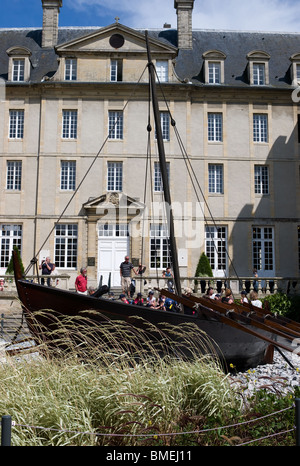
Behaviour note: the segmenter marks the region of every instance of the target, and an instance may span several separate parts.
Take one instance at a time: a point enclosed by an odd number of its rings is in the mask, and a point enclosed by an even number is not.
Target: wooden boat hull
[[[53,328],[54,320],[49,317],[49,313],[55,315],[55,319],[70,316],[78,316],[84,311],[93,310],[92,317],[93,321],[100,325],[108,319],[125,321],[131,323],[135,316],[157,326],[164,323],[174,326],[186,323],[193,323],[204,332],[213,341],[213,345],[221,360],[226,362],[227,366],[233,365],[241,370],[266,363],[266,353],[270,343],[254,336],[220,322],[206,319],[197,315],[191,315],[166,311],[155,310],[142,306],[133,305],[107,299],[102,297],[96,298],[29,282],[25,280],[17,280],[18,295],[22,304],[27,324],[34,338],[40,339],[39,328],[33,322],[38,322],[44,328]],[[42,310],[48,310],[48,315],[40,312]],[[137,318],[135,325],[139,325]]]

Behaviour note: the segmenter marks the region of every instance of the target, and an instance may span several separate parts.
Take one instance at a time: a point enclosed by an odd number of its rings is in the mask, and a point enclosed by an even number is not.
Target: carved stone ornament
[[[119,194],[117,193],[111,193],[109,196],[108,201],[114,205],[119,205]]]

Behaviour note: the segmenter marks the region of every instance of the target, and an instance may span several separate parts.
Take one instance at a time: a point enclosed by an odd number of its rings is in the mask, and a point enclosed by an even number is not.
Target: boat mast
[[[152,62],[148,38],[148,31],[145,32],[147,49],[148,61],[149,79],[152,96],[152,103],[155,123],[159,157],[159,162],[163,186],[164,196],[167,212],[167,217],[168,231],[170,243],[170,253],[176,291],[178,295],[181,295],[181,288],[176,241],[174,233],[174,223],[168,177],[166,165],[165,153],[162,134],[160,116],[157,97],[154,65]]]

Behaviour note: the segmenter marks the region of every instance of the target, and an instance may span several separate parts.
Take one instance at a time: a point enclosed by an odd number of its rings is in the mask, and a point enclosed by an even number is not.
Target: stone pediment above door
[[[104,217],[109,217],[113,219],[117,216],[119,218],[126,219],[127,217],[128,220],[138,216],[143,212],[145,205],[137,199],[126,195],[125,193],[113,192],[108,192],[98,197],[89,199],[83,206],[86,212],[88,217],[93,217],[97,219]]]

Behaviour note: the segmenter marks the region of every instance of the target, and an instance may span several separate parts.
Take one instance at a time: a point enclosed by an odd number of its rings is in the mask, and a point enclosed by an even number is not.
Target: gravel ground
[[[300,356],[294,353],[283,351],[282,352],[292,365],[292,368],[279,352],[275,348],[274,355],[274,362],[271,364],[263,365],[248,369],[247,371],[238,373],[230,376],[232,387],[246,398],[250,397],[254,392],[260,389],[264,389],[271,393],[280,394],[284,395],[289,393],[293,393],[295,388],[300,386]]]

